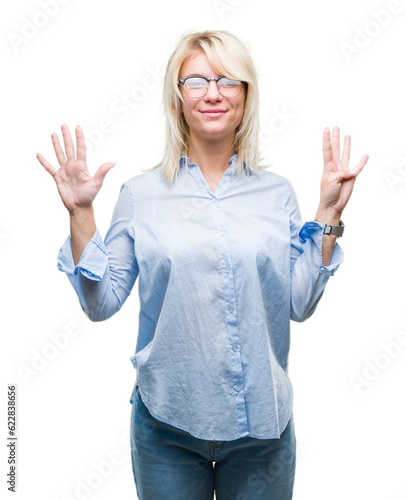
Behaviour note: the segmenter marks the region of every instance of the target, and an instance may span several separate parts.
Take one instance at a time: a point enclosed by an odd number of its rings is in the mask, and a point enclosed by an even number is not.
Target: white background
[[[371,158],[356,182],[354,192],[343,218],[347,230],[340,241],[346,259],[329,284],[315,314],[306,323],[293,323],[289,373],[294,387],[294,411],[298,450],[294,499],[329,500],[400,500],[405,498],[404,470],[405,424],[404,385],[404,345],[386,355],[383,345],[396,341],[404,326],[403,219],[405,186],[404,1],[300,0],[285,2],[250,0],[163,1],[98,0],[44,1],[25,0],[1,5],[1,105],[2,173],[1,188],[0,252],[2,288],[2,341],[1,358],[2,492],[6,492],[6,385],[18,384],[18,496],[25,500],[136,498],[129,448],[130,397],[136,373],[129,359],[135,351],[139,305],[137,284],[120,313],[104,323],[92,323],[80,313],[77,298],[65,275],[56,270],[56,256],[69,231],[68,216],[51,177],[35,159],[38,151],[57,167],[50,136],[66,123],[72,132],[79,123],[89,138],[105,119],[111,126],[87,156],[91,174],[104,162],[117,161],[95,203],[96,222],[104,236],[122,183],[160,160],[165,135],[161,103],[162,80],[155,76],[155,90],[142,90],[145,74],[161,74],[179,36],[187,29],[200,30],[218,28],[231,31],[249,44],[260,76],[262,151],[273,170],[289,179],[295,188],[304,220],[312,220],[316,212],[322,168],[322,134],[324,127],[340,126],[342,135],[352,135],[352,168],[366,152]],[[134,90],[139,102],[125,114],[113,107]],[[69,330],[65,346],[58,348],[50,336]],[[108,461],[113,464],[106,477],[97,474],[97,464]],[[86,494],[78,495],[78,484],[91,484]],[[28,25],[35,21],[39,27],[28,36]],[[364,383],[356,390],[354,378]]]

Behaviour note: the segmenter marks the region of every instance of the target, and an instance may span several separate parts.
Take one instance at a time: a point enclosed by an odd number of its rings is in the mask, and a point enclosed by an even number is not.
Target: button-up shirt
[[[111,224],[104,241],[97,230],[74,266],[69,236],[58,254],[58,268],[66,273],[78,296],[82,307],[92,321],[106,320],[120,309],[128,297],[138,276],[140,306],[138,332],[135,353],[129,358],[137,371],[131,401],[138,383],[142,399],[152,416],[204,440],[232,440],[246,436],[257,438],[279,438],[292,415],[293,393],[288,373],[288,360],[290,344],[290,320],[301,322],[312,315],[328,281],[343,260],[343,252],[336,243],[329,266],[322,265],[323,226],[315,221],[302,223],[295,192],[287,179],[270,171],[253,172],[244,162],[244,174],[237,174],[235,168],[238,155],[233,155],[214,193],[210,188],[199,166],[183,156],[179,160],[178,178],[171,184],[162,175],[162,166],[134,177],[123,184],[113,215]]]

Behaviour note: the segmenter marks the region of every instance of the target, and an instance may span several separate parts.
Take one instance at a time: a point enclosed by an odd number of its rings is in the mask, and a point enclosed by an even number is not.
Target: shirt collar
[[[184,167],[187,163],[188,167],[196,167],[199,166],[195,163],[190,163],[190,161],[189,157],[185,157],[183,154],[180,158],[180,167]],[[230,165],[227,170],[227,172],[231,173],[234,169],[236,165],[238,157],[238,154],[234,154],[228,161]]]

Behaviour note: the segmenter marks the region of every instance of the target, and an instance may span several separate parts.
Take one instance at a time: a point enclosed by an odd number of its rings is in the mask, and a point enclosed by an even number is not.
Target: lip
[[[215,116],[220,116],[226,113],[228,111],[221,109],[208,109],[200,112],[205,115],[214,117]]]

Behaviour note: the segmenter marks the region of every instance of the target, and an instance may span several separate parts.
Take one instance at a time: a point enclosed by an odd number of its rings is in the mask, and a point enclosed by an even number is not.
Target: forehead
[[[216,77],[220,75],[215,71],[210,64],[206,55],[202,50],[199,50],[194,52],[191,56],[184,61],[181,67],[180,72],[180,77],[182,78],[194,74],[198,74],[203,76],[212,77]]]

